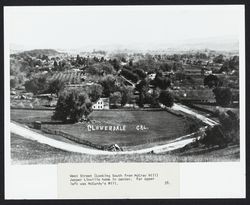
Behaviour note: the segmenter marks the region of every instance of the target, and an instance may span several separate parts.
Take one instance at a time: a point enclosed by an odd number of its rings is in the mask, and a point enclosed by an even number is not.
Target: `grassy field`
[[[73,163],[102,162],[100,163],[107,162],[115,163],[120,162],[169,162],[218,162],[235,161],[239,161],[239,147],[234,147],[226,148],[218,150],[208,151],[201,153],[196,153],[191,150],[187,153],[174,153],[155,155],[157,154],[147,154],[125,155],[90,155],[74,153],[67,152],[51,147],[47,145],[41,144],[34,141],[28,140],[14,134],[11,134],[11,152],[12,164],[46,164],[69,163]]]
[[[31,124],[35,121],[51,122],[51,117],[53,114],[53,110],[33,110],[11,109],[11,120],[21,123],[26,124]]]
[[[54,130],[59,130],[96,144],[102,145],[117,144],[123,146],[130,146],[153,143],[159,139],[164,141],[171,140],[186,134],[190,134],[190,127],[193,122],[189,119],[176,116],[165,111],[128,111],[111,110],[107,111],[94,111],[90,116],[93,122],[92,125],[122,126],[126,125],[126,131],[88,131],[87,127],[88,123],[64,124],[45,124],[42,126]],[[21,123],[29,124],[37,120],[44,122],[50,122],[50,119],[53,113],[52,111],[43,111],[11,110],[11,119]],[[142,125],[149,129],[143,130],[137,130],[136,125]]]
[[[46,109],[44,108],[48,109],[49,108],[45,106],[48,105],[49,105],[49,101],[45,99],[40,99],[36,98],[31,100],[25,99],[22,100],[18,99],[11,99],[10,104],[12,109],[13,108],[21,108],[38,109]]]

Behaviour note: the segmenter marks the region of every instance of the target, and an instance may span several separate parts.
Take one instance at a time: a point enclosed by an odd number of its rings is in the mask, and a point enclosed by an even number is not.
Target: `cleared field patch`
[[[30,124],[37,120],[44,122],[43,127],[53,130],[58,130],[74,136],[77,138],[85,140],[98,145],[103,145],[118,144],[119,146],[128,147],[144,144],[148,146],[159,144],[163,142],[169,141],[191,132],[190,129],[194,122],[188,118],[176,116],[166,111],[126,111],[118,110],[94,111],[90,116],[92,123],[83,123],[69,124],[51,123],[51,117],[54,111],[40,111],[36,110],[32,111],[20,110],[11,110],[11,119],[18,122],[26,124]],[[122,130],[94,130],[98,126],[124,127]],[[93,128],[88,128],[89,125]]]

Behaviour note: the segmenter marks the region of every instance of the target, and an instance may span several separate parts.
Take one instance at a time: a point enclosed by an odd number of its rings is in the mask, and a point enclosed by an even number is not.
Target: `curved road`
[[[36,141],[40,143],[48,145],[65,151],[80,153],[84,154],[101,155],[127,154],[132,154],[155,153],[162,153],[180,148],[181,148],[190,143],[194,141],[197,138],[187,138],[192,135],[189,135],[183,136],[167,144],[163,145],[155,146],[151,148],[147,148],[138,150],[131,151],[115,152],[99,150],[86,148],[56,140],[35,132],[30,129],[16,123],[12,122],[10,124],[10,128],[11,132],[28,139]],[[202,115],[198,114],[184,106],[177,104],[173,104],[175,105],[171,108],[174,110],[178,110],[192,115],[201,120],[208,125],[212,126],[218,123]]]
[[[195,138],[191,138],[178,141],[177,142],[178,139],[170,143],[165,145],[157,146],[150,148],[143,149],[132,151],[115,152],[92,149],[81,147],[76,145],[70,144],[64,142],[49,138],[41,134],[35,132],[27,128],[17,124],[18,123],[11,122],[10,124],[11,132],[27,139],[33,140],[38,142],[44,144],[60,149],[66,151],[79,153],[88,154],[99,155],[99,154],[103,155],[124,154],[140,154],[153,152],[154,153],[160,153],[173,150],[176,149],[181,148],[195,140]],[[189,135],[185,136],[188,137]]]
[[[207,118],[207,117],[197,113],[189,108],[183,105],[179,104],[177,104],[175,103],[172,107],[171,109],[184,112],[185,113],[193,116],[202,121],[206,124],[210,126],[213,126],[218,124],[217,122],[209,118]]]

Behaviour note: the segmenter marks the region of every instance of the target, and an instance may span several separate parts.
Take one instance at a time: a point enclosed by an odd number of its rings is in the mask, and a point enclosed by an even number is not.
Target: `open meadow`
[[[104,145],[117,144],[124,147],[137,146],[143,144],[146,146],[150,146],[153,144],[161,144],[187,134],[191,133],[192,127],[195,122],[188,118],[177,116],[166,111],[134,111],[112,110],[95,111],[90,115],[91,123],[85,123],[87,122],[72,124],[64,124],[57,122],[51,122],[51,116],[53,115],[53,111],[11,109],[11,120],[31,126],[34,121],[40,121],[43,123],[42,127],[51,130],[61,131],[74,136],[80,139],[86,140],[92,143],[100,145]],[[124,130],[93,130],[98,126],[107,126],[118,127],[116,126],[125,127]],[[88,130],[88,126],[94,127]]]

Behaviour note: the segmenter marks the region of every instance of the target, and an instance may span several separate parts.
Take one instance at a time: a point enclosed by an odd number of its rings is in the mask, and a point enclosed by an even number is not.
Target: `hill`
[[[55,56],[61,54],[63,54],[53,49],[33,49],[35,50],[24,51],[19,53],[13,54],[11,55],[17,55],[22,57],[26,56],[35,57],[46,55],[47,56]]]

